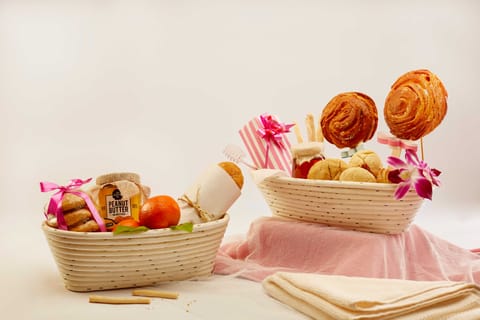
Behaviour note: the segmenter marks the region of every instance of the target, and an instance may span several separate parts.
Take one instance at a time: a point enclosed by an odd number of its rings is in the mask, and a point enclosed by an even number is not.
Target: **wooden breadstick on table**
[[[146,298],[134,298],[116,297],[112,297],[95,295],[91,295],[90,297],[89,295],[89,302],[92,303],[114,304],[150,304],[150,299]]]
[[[296,136],[297,140],[297,143],[303,143],[303,139],[301,134],[300,129],[297,123],[295,121],[294,126],[294,132]]]
[[[314,118],[312,114],[307,114],[306,119],[306,127],[307,131],[308,141],[315,141],[315,131]]]
[[[173,299],[177,299],[179,295],[179,293],[175,292],[171,292],[155,290],[141,289],[137,289],[132,291],[132,295],[137,296],[153,297],[160,298]]]

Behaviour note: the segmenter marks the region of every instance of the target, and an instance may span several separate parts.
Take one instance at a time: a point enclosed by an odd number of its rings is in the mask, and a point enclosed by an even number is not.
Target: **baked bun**
[[[383,166],[380,156],[371,150],[360,150],[355,153],[351,158],[349,162],[349,167],[359,167],[363,168],[367,170],[373,174],[373,176],[377,176],[377,175]]]
[[[308,179],[321,180],[338,180],[342,172],[348,168],[348,165],[343,160],[335,158],[329,158],[316,162],[310,169],[307,176]]]
[[[348,168],[342,172],[339,178],[340,181],[345,181],[364,182],[376,182],[376,178],[375,177],[372,173],[365,169],[360,167],[351,167],[349,168]]]
[[[378,115],[376,106],[373,100],[368,96],[362,93],[356,92],[348,92],[339,94],[330,100],[324,109],[322,113],[320,122],[323,134],[326,140],[340,148],[348,147],[353,148],[360,144],[372,138],[377,128],[378,122]]]
[[[447,101],[448,93],[439,78],[434,74],[428,70],[423,69],[411,71],[399,77],[393,85],[385,101],[384,112],[384,118],[392,134],[400,139],[413,140],[418,140],[432,131],[439,125],[446,115],[447,109]]]
[[[377,173],[376,177],[376,181],[379,183],[391,183],[391,181],[389,179],[389,174],[391,170],[390,168],[383,168]]]
[[[239,188],[240,189],[242,189],[244,182],[244,178],[241,170],[236,164],[232,162],[227,161],[225,162],[221,162],[217,164],[226,171],[232,178]]]

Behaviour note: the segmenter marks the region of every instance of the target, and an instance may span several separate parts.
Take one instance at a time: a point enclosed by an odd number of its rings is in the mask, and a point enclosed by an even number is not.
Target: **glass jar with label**
[[[140,176],[135,173],[112,173],[99,176],[96,180],[96,183],[98,187],[98,202],[100,215],[105,219],[116,221],[118,217],[132,216],[137,222],[139,218],[139,213],[141,206],[148,195],[145,195],[144,189],[140,182]]]
[[[291,147],[292,157],[292,177],[306,179],[309,171],[312,166],[317,162],[325,159],[323,152],[324,148],[322,142],[311,141],[309,142],[300,143]]]

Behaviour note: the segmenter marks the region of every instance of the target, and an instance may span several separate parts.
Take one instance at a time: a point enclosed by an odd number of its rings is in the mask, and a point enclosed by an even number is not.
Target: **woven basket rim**
[[[389,190],[393,190],[399,185],[392,183],[368,182],[345,181],[333,180],[305,179],[285,176],[272,176],[267,178],[261,183],[270,181],[273,182],[278,182],[294,184],[298,185],[315,186],[319,187],[320,186],[330,187],[347,188],[374,189]]]
[[[190,234],[190,232],[182,230],[173,230],[169,228],[155,229],[151,229],[144,232],[134,233],[115,234],[112,232],[77,232],[58,229],[48,226],[44,220],[41,225],[44,232],[51,233],[56,233],[57,235],[71,238],[84,239],[113,240],[117,239],[119,240],[129,238],[141,238],[154,237],[183,234]],[[192,233],[200,232],[216,228],[227,224],[230,218],[227,212],[223,217],[217,220],[202,223],[194,224]]]

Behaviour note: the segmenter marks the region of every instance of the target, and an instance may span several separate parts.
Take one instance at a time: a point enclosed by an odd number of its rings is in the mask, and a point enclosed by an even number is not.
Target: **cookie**
[[[85,200],[81,197],[74,194],[69,193],[65,193],[62,200],[62,211],[65,212],[78,209],[84,208],[86,205]]]
[[[66,223],[69,228],[81,222],[84,222],[89,220],[93,217],[92,216],[91,212],[87,209],[85,208],[84,208],[76,210],[70,211],[64,214],[64,218]]]
[[[93,220],[89,220],[87,221],[74,226],[71,228],[69,228],[70,231],[83,232],[96,232],[100,230],[100,229],[97,223]]]

